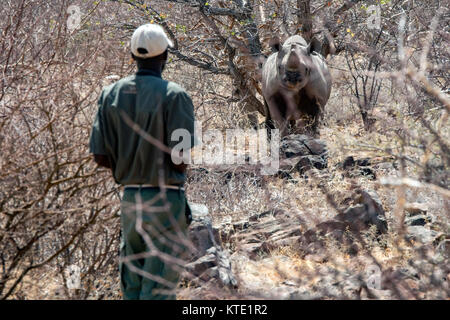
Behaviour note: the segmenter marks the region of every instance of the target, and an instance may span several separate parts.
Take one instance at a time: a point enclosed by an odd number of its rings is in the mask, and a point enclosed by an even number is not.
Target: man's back
[[[161,79],[161,74],[165,67],[168,57],[168,48],[174,46],[160,25],[146,24],[136,29],[132,36],[130,46],[132,57],[136,62],[139,71],[134,75],[123,79],[103,90],[99,100],[99,109],[93,126],[90,143],[90,149],[97,164],[111,169],[116,182],[124,186],[121,202],[121,229],[122,233],[119,269],[123,299],[175,299],[175,290],[181,274],[180,269],[182,260],[187,250],[185,243],[187,228],[190,221],[190,212],[183,186],[187,163],[179,163],[179,157],[172,159],[170,149],[174,149],[174,154],[184,157],[194,142],[194,112],[192,102],[187,93],[179,85]],[[173,133],[182,135],[182,141],[170,141]],[[190,141],[186,141],[186,131],[192,135]],[[174,256],[174,262],[161,257]]]
[[[148,134],[170,148],[179,142],[170,140],[173,130],[181,128],[189,131],[193,137],[194,130],[193,126],[194,118],[192,101],[186,92],[177,84],[161,79],[160,75],[150,70],[140,70],[134,75],[120,80],[104,89],[99,100],[99,109],[91,138],[91,149],[93,153],[106,155],[109,159],[116,182],[123,185],[136,184],[145,184],[158,185],[160,181],[159,175],[163,174],[163,182],[168,185],[179,185],[184,183],[185,174],[175,170],[171,164],[170,155],[148,141],[126,123],[124,119],[124,114]]]

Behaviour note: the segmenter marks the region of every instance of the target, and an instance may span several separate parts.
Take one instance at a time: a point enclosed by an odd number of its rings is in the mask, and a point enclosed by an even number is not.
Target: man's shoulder
[[[127,86],[134,83],[134,79],[135,79],[134,75],[126,77],[120,79],[113,83],[103,87],[103,90],[102,90],[104,94],[109,94],[113,93],[122,87]]]
[[[176,83],[171,81],[167,81],[167,95],[172,97],[176,97],[178,95],[188,95],[187,91],[180,85]]]

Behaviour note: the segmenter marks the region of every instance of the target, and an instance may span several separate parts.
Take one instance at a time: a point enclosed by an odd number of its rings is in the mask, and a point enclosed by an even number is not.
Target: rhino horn
[[[298,69],[298,68],[300,65],[300,60],[298,55],[294,49],[290,51],[288,59],[286,65],[287,69]]]

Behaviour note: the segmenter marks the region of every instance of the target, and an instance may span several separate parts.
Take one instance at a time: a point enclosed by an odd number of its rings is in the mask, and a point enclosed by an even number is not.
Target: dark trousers
[[[176,299],[175,290],[182,270],[182,260],[186,253],[186,239],[187,225],[185,216],[186,202],[184,191],[180,190],[167,189],[164,195],[159,188],[126,188],[121,202],[121,218],[122,238],[120,255],[121,261],[119,267],[123,299],[142,300]]]

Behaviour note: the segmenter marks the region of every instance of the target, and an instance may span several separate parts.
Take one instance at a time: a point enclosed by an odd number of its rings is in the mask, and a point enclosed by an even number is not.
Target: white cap
[[[134,56],[145,59],[160,55],[169,47],[173,47],[173,42],[169,39],[161,26],[154,24],[145,24],[136,29],[133,34],[131,40],[131,51]],[[144,48],[147,52],[145,53],[140,53],[138,50],[139,48],[141,52]]]

